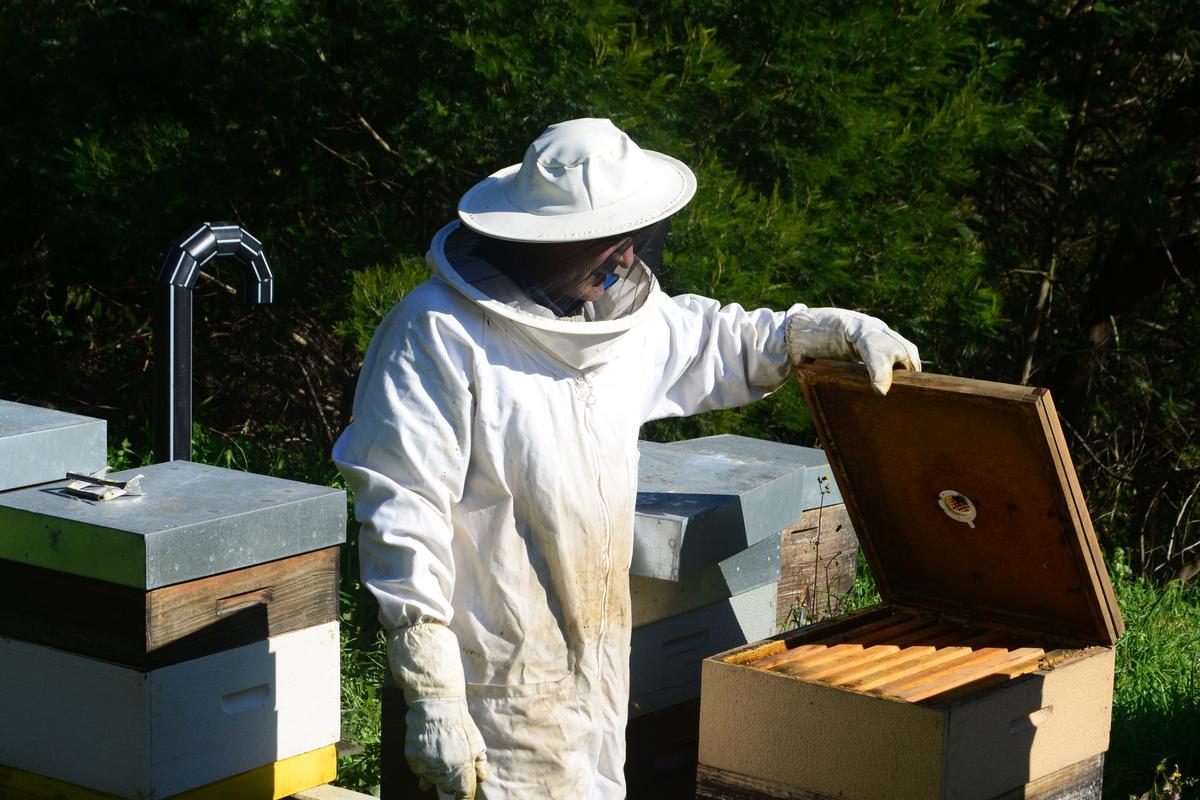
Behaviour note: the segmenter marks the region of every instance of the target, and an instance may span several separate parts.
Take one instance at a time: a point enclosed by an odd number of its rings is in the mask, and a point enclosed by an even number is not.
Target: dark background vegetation
[[[275,306],[249,309],[236,304],[237,270],[214,263],[196,287],[195,395],[204,455],[321,483],[337,480],[325,454],[343,426],[363,347],[382,312],[426,274],[422,254],[433,232],[452,217],[458,196],[485,174],[513,162],[548,123],[576,116],[609,116],[643,146],[684,158],[699,175],[699,194],[675,220],[663,282],[671,292],[696,291],[745,305],[840,305],[880,315],[919,344],[928,370],[1052,388],[1100,537],[1119,580],[1152,598],[1126,615],[1182,605],[1177,621],[1196,618],[1200,545],[1198,413],[1200,325],[1200,82],[1194,62],[1200,42],[1200,3],[1173,0],[1119,2],[685,1],[631,3],[530,0],[414,2],[7,0],[0,10],[0,396],[105,417],[119,457],[133,462],[148,453],[152,388],[151,296],[155,273],[170,242],[202,220],[234,220],[262,239],[278,280]],[[1179,663],[1143,679],[1144,699],[1118,705],[1108,791],[1114,798],[1146,790],[1159,756],[1199,772],[1196,630],[1188,628],[1171,641]],[[646,437],[664,439],[727,431],[811,445],[813,438],[799,395],[790,388],[751,408],[649,426]],[[351,566],[347,600],[357,606]]]

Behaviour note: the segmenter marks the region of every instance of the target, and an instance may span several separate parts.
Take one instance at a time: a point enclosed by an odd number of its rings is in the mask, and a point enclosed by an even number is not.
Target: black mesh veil
[[[664,220],[641,229],[599,239],[560,243],[532,243],[507,241],[484,236],[464,226],[457,228],[445,241],[446,258],[464,280],[489,297],[526,311],[567,320],[590,321],[619,318],[635,311],[645,301],[653,285],[653,276],[660,272],[663,247],[669,223]]]

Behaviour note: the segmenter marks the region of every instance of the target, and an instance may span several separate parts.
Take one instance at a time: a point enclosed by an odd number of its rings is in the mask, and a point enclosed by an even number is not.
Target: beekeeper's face
[[[563,294],[581,301],[596,301],[602,296],[618,271],[627,271],[633,264],[634,258],[633,239],[630,234],[614,239],[604,240],[565,259],[564,270]]]
[[[578,242],[537,244],[535,257],[527,259],[525,266],[525,276],[552,298],[567,298],[586,302],[598,300],[614,281],[617,274],[626,274],[633,264],[635,258],[633,234],[624,234],[603,239]]]

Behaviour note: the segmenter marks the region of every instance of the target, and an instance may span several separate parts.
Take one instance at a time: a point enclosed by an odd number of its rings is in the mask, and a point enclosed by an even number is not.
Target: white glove
[[[786,333],[789,355],[793,364],[799,364],[803,358],[859,359],[866,365],[873,387],[882,396],[891,388],[893,364],[919,373],[921,364],[917,347],[889,328],[883,321],[867,315],[839,308],[811,308],[799,307],[788,315]]]
[[[403,688],[407,704],[405,756],[422,789],[432,786],[458,800],[474,800],[477,782],[486,778],[486,754],[482,735],[468,713],[465,695],[465,681],[457,639],[446,626],[434,623],[424,623],[397,630],[388,640],[388,661],[394,676]]]

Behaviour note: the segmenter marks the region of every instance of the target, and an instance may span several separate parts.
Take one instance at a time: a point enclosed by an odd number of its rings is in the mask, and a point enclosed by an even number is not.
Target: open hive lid
[[[895,605],[930,610],[1080,644],[1113,644],[1124,627],[1050,394],[1046,389],[899,371],[886,398],[875,394],[862,366],[823,361],[802,367],[798,376],[832,469],[883,600]]]

